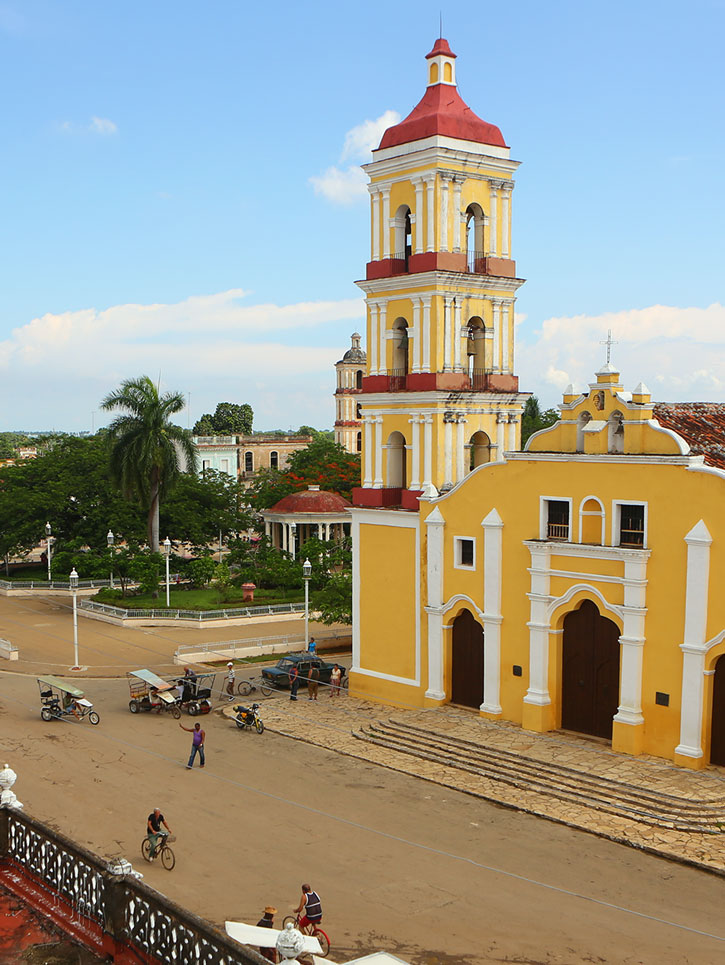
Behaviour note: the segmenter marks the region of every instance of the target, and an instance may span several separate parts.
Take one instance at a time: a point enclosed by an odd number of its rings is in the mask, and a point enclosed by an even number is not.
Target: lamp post
[[[52,554],[51,546],[52,542],[51,531],[51,526],[48,521],[45,526],[46,538],[46,550],[48,573],[48,581],[51,582],[51,552]]]
[[[107,536],[107,543],[109,550],[109,554],[111,557],[110,582],[110,588],[113,589],[114,587],[113,574],[113,557],[112,557],[115,538],[113,532],[109,529]]]
[[[166,575],[166,604],[167,610],[170,606],[170,587],[169,564],[171,546],[171,542],[167,535],[167,537],[163,543],[165,557]]]
[[[305,587],[305,651],[307,651],[309,643],[309,583],[311,576],[312,566],[308,558],[303,562],[303,576]]]
[[[78,651],[78,637],[77,614],[77,590],[79,577],[77,571],[73,568],[70,575],[70,586],[73,596],[73,620],[74,642],[74,665],[70,670],[80,670]]]

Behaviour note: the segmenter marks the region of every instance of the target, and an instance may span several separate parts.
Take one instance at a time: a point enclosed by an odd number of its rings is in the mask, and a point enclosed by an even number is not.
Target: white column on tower
[[[450,180],[449,176],[441,174],[440,178],[441,186],[441,201],[440,224],[440,239],[439,250],[444,251],[449,251],[448,238],[448,210],[449,186]]]
[[[492,370],[495,374],[500,372],[500,349],[501,327],[500,308],[501,310],[501,299],[493,298],[491,300],[493,311],[493,351]]]
[[[435,195],[435,174],[425,178],[427,199],[427,236],[426,251],[431,252],[435,250],[435,207],[434,203]]]
[[[412,324],[413,348],[412,372],[418,374],[421,370],[421,314],[420,310],[421,306],[421,298],[414,295],[411,299],[413,308],[413,326]]]
[[[456,474],[455,483],[459,482],[465,477],[465,441],[466,419],[463,413],[458,413],[457,418],[456,460]]]
[[[408,420],[411,425],[412,451],[411,452],[411,480],[408,488],[414,490],[420,490],[420,417],[415,415]]]
[[[364,471],[363,488],[370,488],[373,483],[372,469],[373,451],[373,446],[372,417],[368,416],[363,416],[364,436]]]
[[[379,373],[378,350],[378,345],[379,341],[378,334],[378,317],[379,307],[377,302],[369,301],[368,306],[370,314],[370,371],[371,375],[376,375]]]
[[[504,461],[505,443],[505,429],[507,421],[507,416],[505,412],[498,412],[497,417],[497,460]]]
[[[454,372],[462,372],[461,357],[461,326],[462,298],[459,296],[454,299],[454,318],[453,322],[454,342]]]
[[[383,208],[382,223],[383,231],[383,259],[390,258],[390,187],[382,188]]]
[[[373,488],[382,488],[383,482],[382,476],[383,446],[382,438],[383,428],[383,416],[378,416],[374,418],[375,426],[375,476],[373,484]]]
[[[489,246],[489,254],[496,257],[498,253],[497,226],[498,226],[498,190],[501,184],[501,181],[490,181],[490,217]]]
[[[369,190],[371,195],[372,211],[372,261],[378,261],[380,257],[380,194],[376,186],[370,185]]]
[[[452,428],[455,417],[451,412],[444,415],[444,485],[448,487],[452,486],[452,476],[453,472],[452,459]]]
[[[503,187],[501,200],[502,212],[501,237],[502,241],[501,248],[501,253],[502,257],[508,259],[510,256],[509,246],[510,223],[510,216],[513,182],[504,182]]]
[[[423,489],[426,490],[432,485],[432,464],[433,460],[432,431],[433,415],[424,415],[424,452]]]
[[[424,225],[423,202],[423,179],[419,177],[412,180],[415,190],[415,212],[414,235],[414,254],[419,254],[423,252],[424,246],[424,239],[423,235]]]
[[[378,303],[379,352],[378,365],[378,374],[387,374],[386,346],[387,314],[387,301],[382,301]]]
[[[431,367],[431,305],[432,295],[422,295],[423,313],[422,352],[423,356],[422,363],[422,372],[430,373]]]
[[[462,220],[461,203],[461,197],[463,182],[463,178],[456,176],[453,180],[453,250],[456,254],[461,251],[461,224]]]
[[[518,418],[516,413],[508,413],[508,440],[507,451],[513,452],[517,450],[516,439],[516,430]]]
[[[501,372],[505,373],[509,371],[508,357],[509,353],[509,307],[506,301],[501,300],[501,304],[499,321],[501,333]]]
[[[451,372],[451,331],[452,307],[454,296],[450,295],[444,295],[444,332],[443,336],[444,340],[443,349],[443,372]]]

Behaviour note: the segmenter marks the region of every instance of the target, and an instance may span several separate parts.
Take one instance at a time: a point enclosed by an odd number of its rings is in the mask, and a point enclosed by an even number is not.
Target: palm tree
[[[195,471],[197,451],[190,432],[170,422],[169,417],[181,411],[186,406],[183,394],[170,392],[160,395],[159,390],[147,375],[139,378],[125,380],[118,389],[107,396],[100,405],[103,410],[126,410],[125,414],[117,416],[109,427],[110,455],[111,472],[127,498],[137,498],[148,510],[147,528],[149,545],[152,552],[159,552],[159,500],[171,487],[183,469]]]

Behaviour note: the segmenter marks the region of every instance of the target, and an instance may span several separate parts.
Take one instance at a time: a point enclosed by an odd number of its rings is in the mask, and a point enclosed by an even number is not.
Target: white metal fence
[[[297,613],[304,613],[305,603],[296,603],[211,610],[151,609],[127,609],[89,600],[79,601],[79,609],[102,614],[121,620],[140,618],[152,619],[195,620],[201,622],[223,619]]]
[[[70,590],[71,586],[69,581],[57,581],[53,580],[49,581],[4,580],[0,580],[0,589],[4,590],[21,589]],[[78,580],[77,589],[98,588],[110,587],[110,579],[97,579],[95,580]]]

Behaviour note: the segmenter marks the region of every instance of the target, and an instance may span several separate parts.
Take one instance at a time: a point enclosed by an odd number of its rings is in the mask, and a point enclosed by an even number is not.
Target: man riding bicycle
[[[149,861],[153,861],[156,855],[157,847],[164,837],[164,833],[161,829],[161,824],[165,827],[167,832],[171,834],[171,830],[166,822],[164,817],[159,808],[155,808],[153,812],[148,816],[147,823],[147,834],[150,844]]]
[[[310,925],[319,924],[322,919],[322,911],[321,900],[318,894],[313,890],[309,884],[302,884],[302,894],[300,902],[298,906],[295,910],[296,915],[301,915],[299,921],[299,926],[300,930]]]

